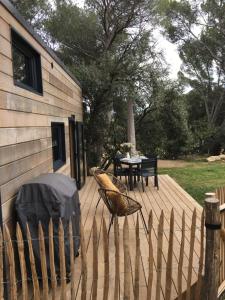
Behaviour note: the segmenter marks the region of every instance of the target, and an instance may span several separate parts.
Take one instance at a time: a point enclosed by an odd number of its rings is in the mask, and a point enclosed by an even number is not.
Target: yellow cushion
[[[123,196],[119,194],[111,192],[107,192],[107,195],[112,202],[115,206],[115,210],[119,213],[120,211],[120,213],[124,212],[127,208],[127,203]],[[120,193],[119,189],[113,184],[111,180],[107,174],[104,173],[102,174],[97,175],[100,184],[104,189],[108,189]]]

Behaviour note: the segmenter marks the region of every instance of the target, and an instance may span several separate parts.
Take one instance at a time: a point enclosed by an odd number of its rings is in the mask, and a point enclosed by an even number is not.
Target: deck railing
[[[123,226],[122,237],[117,218],[114,223],[114,234],[112,231],[114,242],[113,249],[109,248],[109,238],[105,219],[102,220],[102,233],[103,249],[100,249],[99,240],[99,229],[94,217],[92,229],[92,260],[87,259],[84,231],[82,223],[80,233],[81,243],[80,254],[81,266],[80,275],[77,275],[76,262],[74,255],[73,232],[71,223],[69,227],[70,253],[70,275],[66,272],[64,240],[64,229],[60,220],[58,233],[60,265],[60,272],[56,275],[55,262],[53,226],[50,220],[47,237],[43,231],[42,225],[39,223],[39,235],[38,239],[41,263],[41,276],[38,275],[33,249],[33,243],[28,224],[26,236],[23,238],[20,226],[17,223],[16,240],[12,238],[6,225],[2,233],[0,230],[0,299],[8,294],[9,299],[18,299],[19,295],[26,300],[28,296],[33,294],[33,299],[84,299],[90,298],[90,285],[91,287],[91,299],[109,299],[109,288],[112,284],[111,279],[113,278],[113,299],[143,299],[140,295],[141,284],[140,275],[141,260],[140,243],[140,232],[144,230],[137,216],[135,235],[135,249],[131,249],[129,224],[126,216]],[[147,271],[146,286],[146,299],[189,299],[201,299],[201,292],[203,282],[202,278],[204,267],[204,222],[203,213],[200,227],[196,228],[196,210],[193,211],[191,228],[186,229],[185,216],[183,211],[182,224],[180,229],[181,237],[178,262],[174,263],[174,230],[174,213],[172,209],[170,216],[169,228],[164,227],[164,214],[162,210],[158,226],[153,225],[153,217],[151,212],[149,216],[147,238],[148,236],[148,266],[144,266]],[[200,233],[200,253],[197,264],[193,262],[195,238],[197,229]],[[103,272],[103,279],[100,274],[100,255],[104,255]],[[172,296],[172,287],[174,280],[177,287],[177,297]],[[28,276],[26,255],[29,256],[30,271],[32,275]],[[186,282],[184,286],[183,273],[184,268],[188,269]],[[47,270],[46,255],[49,255],[50,265],[50,274]],[[188,265],[184,265],[184,250],[188,255]],[[98,288],[100,279],[103,286],[100,297]],[[197,279],[193,286],[193,269],[197,275]],[[80,294],[76,292],[79,279],[81,285]],[[153,230],[157,232],[157,242],[153,237]],[[185,239],[190,240],[187,252]],[[16,251],[19,256],[19,265],[17,266]],[[156,252],[153,251],[153,242],[156,248]],[[46,239],[48,239],[48,248],[46,248]],[[167,278],[162,282],[162,275]],[[28,245],[28,254],[25,249]],[[4,264],[4,255],[7,264]],[[167,231],[167,239],[164,238]],[[8,276],[4,276],[6,270]],[[164,259],[166,264],[161,263]],[[112,250],[114,258],[112,260]],[[87,283],[91,281],[91,285]],[[112,289],[110,292],[112,297]]]

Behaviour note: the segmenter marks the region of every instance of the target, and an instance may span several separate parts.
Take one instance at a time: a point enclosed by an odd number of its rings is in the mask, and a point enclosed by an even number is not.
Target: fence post
[[[201,299],[208,300],[216,300],[217,298],[219,283],[219,247],[220,229],[221,225],[220,221],[219,200],[215,198],[215,194],[207,194],[205,201],[205,216],[206,238],[205,263],[205,273],[203,289],[203,298]]]

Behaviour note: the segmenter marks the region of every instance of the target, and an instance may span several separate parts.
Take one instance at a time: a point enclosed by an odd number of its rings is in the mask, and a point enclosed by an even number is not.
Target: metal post
[[[205,216],[206,238],[205,261],[205,272],[203,290],[202,295],[204,300],[216,300],[217,298],[219,283],[219,252],[220,232],[221,224],[220,219],[219,200],[215,198],[215,194],[207,194],[205,201]]]

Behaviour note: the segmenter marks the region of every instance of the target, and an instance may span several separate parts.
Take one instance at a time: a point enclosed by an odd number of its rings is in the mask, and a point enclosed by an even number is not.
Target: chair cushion
[[[107,174],[104,173],[102,174],[97,175],[99,182],[103,189],[108,189],[116,192],[107,192],[107,195],[108,197],[112,202],[115,206],[116,211],[125,212],[127,208],[127,203],[125,199],[121,194],[116,194],[121,192],[119,190],[113,183]]]

